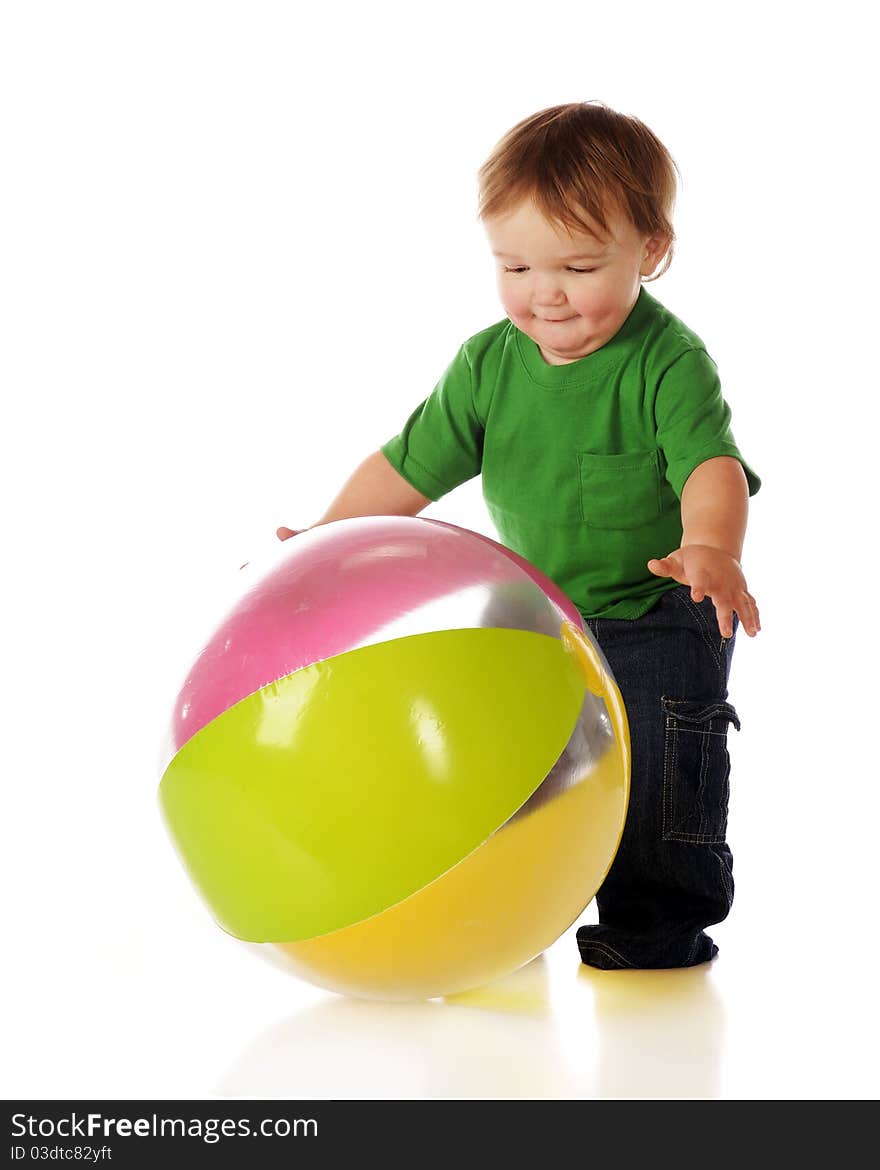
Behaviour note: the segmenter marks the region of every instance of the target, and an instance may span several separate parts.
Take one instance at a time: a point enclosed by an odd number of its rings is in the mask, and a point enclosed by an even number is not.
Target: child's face
[[[606,216],[612,239],[605,241],[597,224],[595,237],[584,233],[573,234],[547,221],[531,201],[526,201],[509,214],[487,220],[484,224],[498,267],[498,286],[503,307],[513,324],[535,341],[548,365],[568,364],[598,349],[618,333],[640,294],[641,277],[652,274],[666,250],[666,238],[641,236],[627,217],[615,209]]]

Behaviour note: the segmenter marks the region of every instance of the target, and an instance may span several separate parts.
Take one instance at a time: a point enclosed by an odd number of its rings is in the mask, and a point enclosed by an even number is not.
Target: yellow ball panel
[[[577,919],[602,882],[619,843],[626,813],[629,773],[626,750],[617,742],[583,781],[507,823],[465,859],[422,890],[375,916],[346,928],[302,942],[275,944],[295,973],[334,992],[368,998],[419,999],[451,994],[492,981],[529,961],[557,939]]]

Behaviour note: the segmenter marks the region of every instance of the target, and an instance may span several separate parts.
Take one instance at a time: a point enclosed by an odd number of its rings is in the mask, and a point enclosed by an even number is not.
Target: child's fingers
[[[669,557],[651,559],[647,564],[650,571],[659,576],[673,576],[675,567],[674,564]]]
[[[704,573],[698,573],[691,582],[691,593],[692,599],[696,602],[701,602],[710,590],[712,583],[708,576]]]
[[[731,638],[733,635],[732,610],[721,607],[716,607],[717,618],[720,633],[723,638]]]
[[[744,592],[744,600],[738,611],[742,624],[749,636],[755,636],[760,631],[761,627],[759,610],[752,596],[748,593]]]

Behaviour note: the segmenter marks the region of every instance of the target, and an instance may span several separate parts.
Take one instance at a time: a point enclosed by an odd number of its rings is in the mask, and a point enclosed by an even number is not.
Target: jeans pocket
[[[663,839],[703,844],[724,843],[727,826],[730,762],[727,746],[727,734],[731,723],[740,731],[740,720],[733,706],[726,702],[710,702],[672,699],[664,696],[661,701],[665,717],[663,816]]]

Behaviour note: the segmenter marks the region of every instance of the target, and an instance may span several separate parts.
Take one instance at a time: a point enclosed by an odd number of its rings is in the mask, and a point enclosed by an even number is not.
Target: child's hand
[[[723,550],[703,545],[689,545],[676,549],[665,557],[648,561],[647,568],[657,576],[673,578],[683,584],[691,586],[691,598],[697,603],[709,594],[715,607],[720,632],[725,639],[733,636],[732,612],[736,611],[748,636],[753,637],[761,628],[759,614],[754,598],[748,593],[745,579],[739,562]]]

